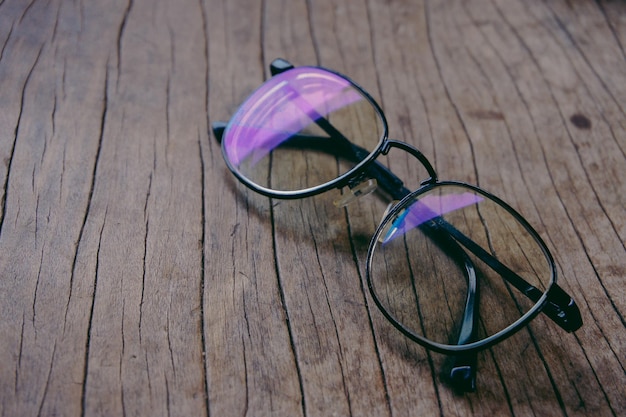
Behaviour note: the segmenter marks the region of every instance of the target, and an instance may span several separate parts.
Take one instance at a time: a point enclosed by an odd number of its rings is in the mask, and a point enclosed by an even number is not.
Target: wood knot
[[[578,113],[576,114],[575,114],[570,117],[570,121],[578,128],[587,130],[591,128],[591,122],[589,118],[584,115]]]

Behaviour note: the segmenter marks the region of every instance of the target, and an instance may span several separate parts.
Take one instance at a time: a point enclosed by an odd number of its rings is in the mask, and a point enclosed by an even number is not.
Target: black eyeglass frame
[[[229,125],[221,122],[212,123],[215,137],[222,143],[222,152],[228,168],[242,183],[255,192],[272,198],[293,199],[310,197],[336,188],[353,187],[367,177],[376,179],[379,187],[395,200],[399,200],[384,217],[373,236],[369,246],[366,264],[366,277],[369,291],[377,307],[392,325],[411,340],[429,349],[440,353],[457,356],[459,360],[452,370],[452,380],[463,391],[474,391],[475,363],[475,353],[502,341],[523,328],[542,311],[558,325],[568,332],[576,331],[582,324],[580,312],[572,297],[557,285],[557,273],[553,258],[545,243],[531,225],[520,214],[504,201],[479,187],[458,181],[440,181],[431,163],[418,149],[407,143],[388,138],[388,124],[382,109],[367,91],[343,74],[321,67],[310,67],[331,73],[349,82],[373,107],[382,124],[382,134],[377,146],[371,151],[366,151],[351,143],[352,151],[359,153],[359,158],[367,152],[354,167],[332,180],[320,185],[302,190],[290,191],[273,190],[259,185],[244,176],[230,161],[222,138]],[[550,268],[550,281],[546,290],[538,290],[519,277],[481,248],[466,238],[465,243],[456,243],[460,250],[464,247],[494,267],[502,270],[497,272],[508,280],[505,274],[511,274],[512,280],[522,280],[520,284],[532,287],[526,294],[535,304],[516,321],[494,334],[476,341],[459,344],[446,344],[438,343],[416,334],[406,327],[382,305],[371,278],[373,256],[378,238],[383,231],[386,220],[398,214],[418,196],[435,188],[450,185],[463,187],[480,194],[497,204],[513,216],[535,240],[545,256]],[[430,177],[421,182],[421,187],[412,192],[404,187],[403,182],[386,167],[376,160],[379,156],[388,154],[393,147],[404,150],[420,161]],[[270,71],[273,76],[295,68],[290,63],[282,59],[272,61]],[[326,125],[321,126],[331,137],[338,136],[346,140],[336,129],[325,120]],[[463,323],[462,327],[470,327],[473,335],[477,323]],[[454,375],[456,370],[460,375]]]
[[[388,212],[375,231],[368,250],[366,265],[366,277],[369,289],[374,301],[385,317],[400,331],[406,336],[415,342],[434,351],[445,354],[456,354],[471,353],[486,349],[511,336],[516,332],[520,330],[539,314],[546,305],[552,294],[564,291],[555,287],[557,274],[556,267],[552,256],[546,245],[539,235],[525,219],[515,210],[500,198],[476,186],[458,181],[437,181],[437,182],[425,184],[402,199]],[[550,271],[550,280],[547,288],[538,299],[532,301],[536,303],[517,320],[508,326],[494,334],[481,339],[479,341],[462,344],[447,344],[439,343],[414,333],[384,307],[376,291],[371,276],[373,256],[379,236],[384,232],[387,221],[405,210],[418,196],[431,191],[437,187],[454,186],[465,188],[477,193],[494,202],[504,209],[518,221],[535,241],[546,258]],[[467,242],[459,244],[483,260],[489,258],[488,262],[498,262],[497,268],[507,268],[488,253],[478,253],[478,245],[468,248],[473,243]],[[513,271],[508,271],[510,275],[516,275]],[[520,277],[515,277],[519,280],[524,280]],[[562,327],[562,323],[556,323]]]

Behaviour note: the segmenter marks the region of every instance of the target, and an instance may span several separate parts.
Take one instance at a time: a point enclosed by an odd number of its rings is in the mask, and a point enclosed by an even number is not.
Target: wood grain
[[[97,2],[0,0],[0,415],[182,415],[186,416],[329,415],[500,415],[617,416],[626,413],[626,111],[626,2],[605,0],[340,1],[140,0]],[[228,120],[240,104],[268,75],[268,63],[279,55],[298,65],[317,64],[345,73],[371,93],[386,111],[391,137],[416,145],[434,164],[441,178],[473,182],[507,200],[537,228],[556,258],[560,285],[573,295],[581,309],[585,326],[569,335],[542,316],[509,340],[479,354],[478,391],[461,396],[449,388],[444,373],[450,359],[418,347],[395,330],[376,308],[366,289],[364,263],[369,240],[387,203],[369,196],[341,211],[332,204],[339,191],[299,201],[270,200],[246,189],[229,173],[209,123]],[[424,173],[404,153],[394,151],[381,159],[414,188]]]

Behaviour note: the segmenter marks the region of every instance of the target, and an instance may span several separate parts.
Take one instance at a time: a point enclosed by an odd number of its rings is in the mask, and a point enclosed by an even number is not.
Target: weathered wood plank
[[[202,138],[202,154],[205,167],[204,215],[205,219],[204,262],[204,325],[209,409],[211,415],[299,415],[303,413],[302,382],[295,354],[273,252],[273,233],[270,219],[270,204],[267,199],[246,191],[223,168],[223,160],[219,146],[213,137]],[[260,34],[262,30],[263,12],[261,3],[241,1],[209,2],[204,5],[205,22],[209,38],[208,48],[209,114],[211,121],[227,120],[242,100],[263,81],[266,67],[258,58],[262,55]]]
[[[2,357],[6,359],[2,369],[2,414],[9,415],[48,413],[54,408],[69,413],[80,411],[81,386],[87,325],[84,309],[78,317],[70,316],[69,307],[74,279],[76,250],[87,210],[100,135],[103,82],[106,69],[105,62],[92,55],[89,48],[77,54],[75,24],[78,20],[67,16],[72,9],[61,10],[59,4],[4,2],[2,8],[3,29],[10,28],[2,52],[2,140],[2,158],[6,163],[2,176],[4,185],[0,256],[2,268]],[[105,28],[108,19],[99,19],[93,29],[102,31],[99,38],[106,41]],[[97,38],[91,37],[91,48],[98,48]],[[89,305],[89,296],[83,300]],[[94,69],[85,76],[89,67]]]
[[[106,90],[106,111],[90,212],[101,225],[97,238],[96,269],[85,365],[84,409],[87,414],[146,413],[150,414],[173,410],[180,414],[192,414],[203,408],[206,379],[201,365],[203,348],[201,328],[202,260],[200,242],[202,238],[202,165],[199,156],[200,131],[207,121],[202,112],[189,112],[187,108],[204,108],[205,98],[189,92],[205,82],[202,19],[198,4],[134,2],[121,9],[116,56],[109,56]]]
[[[626,4],[618,1],[416,1],[190,1],[144,0],[93,2],[0,0],[0,185],[0,415],[140,415],[622,415],[626,410],[626,295],[623,284],[626,273],[626,112]],[[477,183],[513,204],[537,228],[555,255],[561,284],[578,301],[586,325],[572,336],[542,317],[510,339],[479,355],[478,392],[459,396],[445,382],[450,359],[417,346],[393,329],[378,311],[366,290],[364,264],[367,245],[387,203],[375,197],[362,198],[343,212],[332,205],[339,192],[299,201],[273,201],[247,190],[227,171],[218,144],[209,132],[210,122],[228,120],[243,99],[269,76],[267,64],[280,55],[298,65],[319,64],[345,73],[374,95],[385,110],[392,137],[414,144],[432,160],[441,178]],[[382,159],[414,188],[424,171],[400,151]]]

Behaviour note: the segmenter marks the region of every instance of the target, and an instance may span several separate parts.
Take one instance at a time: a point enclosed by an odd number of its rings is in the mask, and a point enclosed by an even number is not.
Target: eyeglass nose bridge
[[[358,176],[350,180],[341,197],[333,203],[338,207],[342,208],[362,197],[371,193],[379,187],[385,191],[394,201],[399,201],[412,191],[407,189],[401,180],[387,168],[374,159],[366,169]],[[380,150],[380,154],[386,155],[394,147],[398,148],[407,152],[419,160],[428,173],[429,177],[421,182],[422,186],[437,183],[437,175],[432,165],[426,157],[416,148],[411,145],[401,141],[387,139]]]
[[[425,155],[415,147],[405,142],[397,140],[388,139],[381,150],[381,154],[387,155],[392,148],[397,148],[403,150],[407,152],[419,160],[426,170],[429,176],[429,177],[421,182],[421,185],[433,184],[437,182],[438,178],[437,174],[432,165]]]

